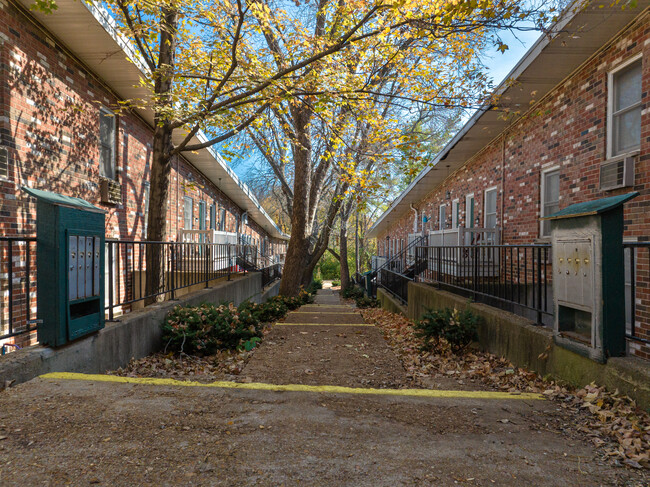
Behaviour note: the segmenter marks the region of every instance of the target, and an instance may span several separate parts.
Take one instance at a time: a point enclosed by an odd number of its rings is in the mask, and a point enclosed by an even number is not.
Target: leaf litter
[[[422,340],[416,337],[413,323],[405,317],[380,309],[362,309],[365,321],[380,327],[389,344],[402,361],[409,377],[418,382],[427,377],[453,377],[461,384],[465,381],[479,381],[493,389],[514,393],[529,392],[542,394],[549,400],[554,401],[570,420],[572,424],[563,423],[559,429],[568,434],[579,434],[588,440],[616,465],[623,465],[637,469],[650,469],[650,416],[636,405],[635,401],[617,391],[612,392],[594,383],[578,388],[553,380],[540,377],[537,373],[515,366],[506,359],[473,349],[467,349],[457,354],[452,353],[449,349],[435,352],[422,351]]]

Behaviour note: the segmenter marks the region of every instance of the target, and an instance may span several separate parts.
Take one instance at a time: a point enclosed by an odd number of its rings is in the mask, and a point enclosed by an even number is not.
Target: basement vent
[[[102,203],[115,205],[122,203],[122,196],[121,185],[116,181],[111,179],[105,178],[100,178],[100,194]]]
[[[626,157],[622,159],[611,161],[606,161],[601,163],[600,172],[600,189],[605,190],[611,190],[619,188],[633,186],[634,184],[634,157]]]
[[[8,178],[8,151],[6,147],[0,147],[0,177],[4,178]]]

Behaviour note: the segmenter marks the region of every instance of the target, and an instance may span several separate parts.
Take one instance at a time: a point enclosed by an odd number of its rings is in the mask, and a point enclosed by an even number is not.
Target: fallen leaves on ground
[[[362,309],[365,321],[380,327],[390,345],[402,361],[410,378],[418,381],[426,377],[452,377],[461,384],[478,381],[498,390],[514,393],[530,392],[543,394],[547,399],[555,401],[563,410],[571,415],[575,430],[588,438],[594,446],[603,449],[606,455],[618,462],[634,468],[650,468],[650,416],[638,408],[633,400],[615,391],[611,392],[594,384],[579,389],[541,378],[537,373],[514,366],[506,359],[472,349],[456,354],[449,352],[426,352],[421,350],[422,341],[416,337],[412,322],[402,316],[379,309]]]
[[[132,359],[127,366],[107,373],[113,375],[128,377],[170,378],[180,380],[204,382],[212,382],[226,378],[236,378],[241,372],[248,361],[259,346],[250,351],[240,350],[225,350],[209,356],[204,357],[184,354],[178,354],[159,352],[137,360]],[[270,330],[269,326],[263,330],[264,337]]]

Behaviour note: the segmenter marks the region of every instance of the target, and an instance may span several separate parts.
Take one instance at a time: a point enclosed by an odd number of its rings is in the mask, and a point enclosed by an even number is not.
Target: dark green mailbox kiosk
[[[635,192],[572,205],[545,218],[551,221],[554,307],[554,338],[556,343],[599,362],[605,362],[608,356],[623,356],[626,352],[625,329],[625,306],[623,232],[624,227],[623,204],[639,194]]]
[[[35,189],[22,187],[24,191],[37,198],[37,272],[38,340],[42,344],[56,347],[96,331],[104,327],[104,278],[105,211],[81,199]]]

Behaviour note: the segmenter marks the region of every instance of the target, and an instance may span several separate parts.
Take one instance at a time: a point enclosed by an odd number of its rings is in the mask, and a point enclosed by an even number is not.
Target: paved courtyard
[[[205,384],[110,376],[48,375],[0,393],[0,485],[155,485],[276,486],[280,485],[351,486],[449,485],[575,486],[643,485],[643,473],[610,466],[585,440],[550,427],[558,421],[557,405],[536,395],[499,393],[479,386],[459,390],[415,389],[378,329],[366,323],[356,309],[341,302],[336,292],[322,290],[313,305],[304,306],[274,327],[240,375],[240,381]]]

